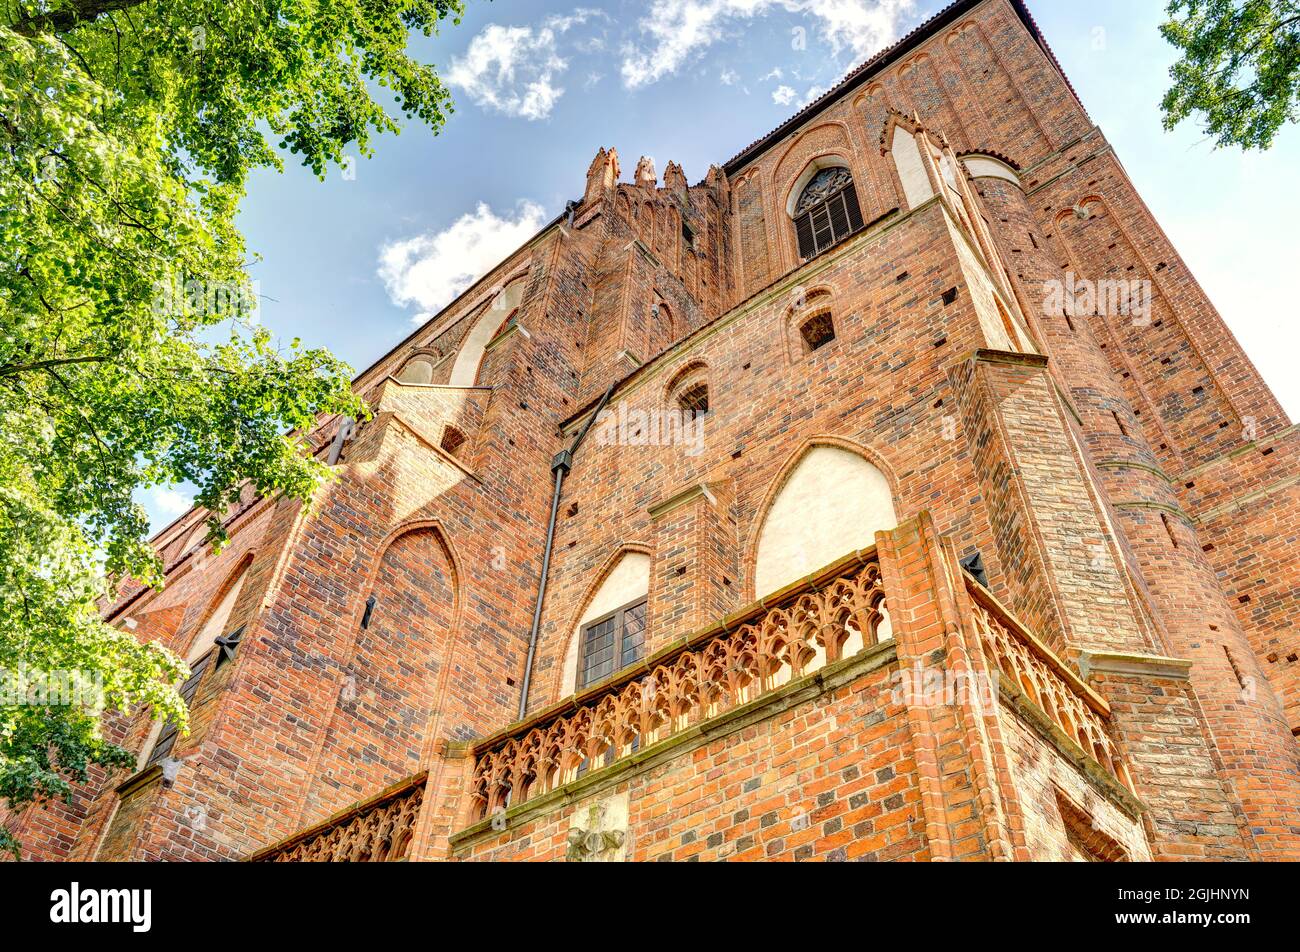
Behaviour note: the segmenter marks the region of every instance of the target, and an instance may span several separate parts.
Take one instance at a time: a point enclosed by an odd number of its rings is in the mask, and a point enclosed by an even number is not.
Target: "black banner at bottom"
[[[1174,936],[1198,929],[1223,942],[1242,929],[1289,922],[1280,905],[1292,892],[1290,867],[1264,864],[1015,864],[866,864],[855,870],[833,863],[819,870],[736,864],[710,873],[662,864],[621,864],[596,870],[596,864],[518,865],[401,863],[370,865],[206,864],[0,864],[6,924],[11,929],[145,944],[182,935],[232,938],[246,930],[258,939],[327,940],[410,936],[430,940],[460,936],[470,923],[493,924],[497,942],[508,942],[514,928],[525,941],[545,940],[542,932],[606,920],[612,907],[636,918],[672,917],[672,928],[697,936],[738,929],[748,933],[761,923],[810,926],[817,917],[885,917],[891,929],[914,930],[917,941],[995,934],[1012,918],[1017,929],[1042,923],[1047,928]]]

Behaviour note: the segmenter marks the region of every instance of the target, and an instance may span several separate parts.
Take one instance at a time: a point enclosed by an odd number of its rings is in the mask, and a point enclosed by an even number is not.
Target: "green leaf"
[[[1207,133],[1218,145],[1267,150],[1284,124],[1300,119],[1300,5],[1294,0],[1173,0],[1166,10],[1171,19],[1161,26],[1162,35],[1183,54],[1170,70],[1173,84],[1162,100],[1164,128],[1171,129],[1195,114]]]

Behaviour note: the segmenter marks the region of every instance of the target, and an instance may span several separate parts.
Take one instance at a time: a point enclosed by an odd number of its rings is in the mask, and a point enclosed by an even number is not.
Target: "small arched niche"
[[[447,425],[444,429],[440,444],[441,449],[453,456],[459,456],[465,445],[467,439],[464,433],[455,426]]]
[[[817,443],[804,452],[784,481],[768,508],[758,537],[754,565],[754,596],[762,598],[824,567],[850,552],[874,545],[876,532],[894,528],[898,522],[889,483],[883,473],[859,454],[838,446]]]
[[[417,355],[409,360],[402,368],[397,377],[398,381],[402,383],[425,385],[432,383],[434,367],[433,360],[427,355]]]
[[[810,354],[832,343],[836,337],[836,332],[832,313],[828,310],[818,312],[800,319],[798,326],[798,332],[801,345],[804,354]]]
[[[692,362],[676,373],[666,391],[667,405],[669,409],[682,414],[687,418],[692,419],[706,416],[712,408],[708,366],[701,362]]]
[[[644,653],[644,636],[645,606],[649,588],[651,560],[648,554],[627,550],[606,575],[589,601],[570,637],[562,671],[561,694],[566,695],[605,678],[621,669]]]

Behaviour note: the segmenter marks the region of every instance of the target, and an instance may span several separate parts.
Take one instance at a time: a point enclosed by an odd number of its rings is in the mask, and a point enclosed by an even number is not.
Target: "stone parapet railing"
[[[259,851],[249,858],[252,862],[395,862],[407,859],[413,840],[425,788],[426,774],[420,774],[403,781],[370,800],[349,808],[286,840]]]
[[[1126,789],[1133,793],[1131,778],[1108,732],[1109,705],[1049,648],[1040,641],[985,589],[968,576],[966,582],[971,598],[975,624],[982,649],[989,661],[1047,716],[1048,720],[1101,765]]]
[[[471,821],[478,821],[555,789],[741,705],[747,704],[795,680],[892,637],[877,555],[873,548],[858,551],[697,633],[668,646],[637,665],[475,745],[471,790]]]

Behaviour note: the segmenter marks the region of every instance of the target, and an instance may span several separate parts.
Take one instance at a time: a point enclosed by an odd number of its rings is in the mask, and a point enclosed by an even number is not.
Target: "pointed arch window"
[[[179,735],[179,728],[175,723],[168,721],[163,723],[151,750],[141,769],[148,769],[168,758],[172,752]],[[179,693],[187,709],[192,709],[199,684],[217,654],[216,649],[211,649],[191,664],[191,674],[179,688]]]
[[[800,255],[805,260],[815,257],[863,228],[863,221],[851,173],[846,167],[831,167],[818,171],[801,193],[793,212]]]

